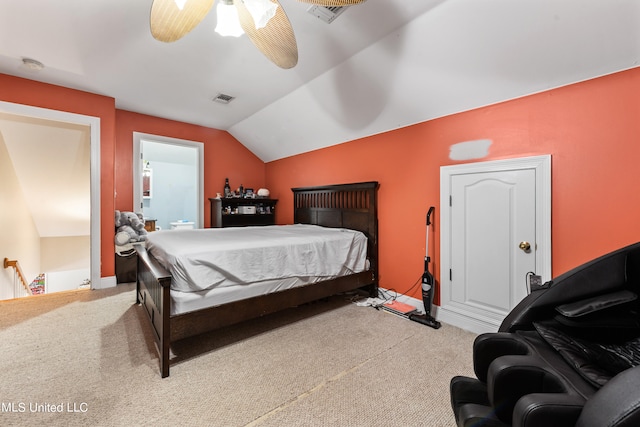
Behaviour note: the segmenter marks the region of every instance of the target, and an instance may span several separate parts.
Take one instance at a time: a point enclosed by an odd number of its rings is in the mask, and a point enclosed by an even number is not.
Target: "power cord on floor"
[[[405,295],[411,292],[421,281],[421,277],[408,289],[406,294],[401,294],[394,288],[384,289],[378,288],[378,296],[381,301],[380,303],[372,306],[377,309],[381,309],[384,304],[392,302],[397,300],[400,295]]]
[[[407,295],[398,293],[396,289],[392,288],[386,289],[378,288],[378,296],[375,298],[370,297],[363,300],[360,295],[355,295],[351,296],[350,301],[355,304],[361,306],[370,306],[380,311],[383,305],[397,300],[399,295]],[[412,286],[407,290],[407,294],[411,292],[415,287],[421,283],[422,276],[420,276]]]

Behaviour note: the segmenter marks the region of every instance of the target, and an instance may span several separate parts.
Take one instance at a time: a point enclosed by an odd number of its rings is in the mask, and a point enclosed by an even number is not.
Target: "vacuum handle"
[[[431,215],[435,209],[435,207],[431,206],[428,211],[426,218],[426,236],[425,257],[425,270],[428,270],[428,263],[430,262],[429,251],[429,227],[431,224]]]
[[[428,211],[426,218],[426,226],[431,225],[431,215],[435,209],[435,207],[433,206],[431,206]]]

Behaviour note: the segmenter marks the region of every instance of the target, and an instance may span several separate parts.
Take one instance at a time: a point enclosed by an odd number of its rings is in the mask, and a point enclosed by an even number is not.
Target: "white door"
[[[146,218],[156,219],[156,227],[169,230],[171,222],[182,221],[194,222],[194,228],[201,228],[205,225],[203,220],[204,210],[204,166],[204,144],[200,142],[177,139],[155,135],[151,135],[134,132],[134,156],[133,178],[134,188],[134,208],[136,212],[142,212]],[[144,187],[144,178],[145,172],[149,178],[150,192],[146,193]]]
[[[442,184],[445,195],[442,210],[442,235],[441,304],[440,317],[449,315],[462,318],[459,326],[479,332],[495,331],[504,318],[527,294],[527,275],[532,272],[541,275],[544,280],[549,280],[550,270],[550,209],[546,210],[545,193],[550,196],[550,191],[544,191],[545,183],[550,186],[549,172],[550,156],[444,167]]]

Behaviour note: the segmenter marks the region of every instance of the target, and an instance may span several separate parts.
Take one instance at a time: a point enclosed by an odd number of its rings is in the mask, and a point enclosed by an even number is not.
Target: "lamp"
[[[277,3],[274,3],[269,0],[238,0],[243,1],[247,9],[251,15],[254,21],[256,29],[264,28],[267,24],[271,18],[275,16],[278,5]]]
[[[215,30],[215,32],[223,36],[240,37],[244,32],[239,21],[237,10],[233,3],[233,0],[220,0],[217,6],[217,24]]]
[[[185,5],[187,1],[188,0],[174,0],[174,2],[180,11],[182,11],[183,10]]]
[[[238,37],[244,33],[240,24],[237,10],[232,0],[220,0],[217,6],[217,25],[214,31],[223,36],[229,36]],[[237,1],[243,1],[244,5],[253,19],[254,23],[256,29],[264,28],[271,18],[275,16],[278,4],[274,3],[269,0],[234,0]]]

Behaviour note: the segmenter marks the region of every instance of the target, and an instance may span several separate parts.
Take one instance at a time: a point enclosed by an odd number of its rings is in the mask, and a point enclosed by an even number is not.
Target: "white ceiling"
[[[176,43],[166,44],[153,39],[148,28],[151,0],[68,0],[60,1],[24,0],[0,2],[0,72],[115,97],[117,108],[227,130],[265,162],[375,134],[435,118],[638,66],[640,59],[640,0],[371,0],[348,9],[331,24],[325,24],[307,12],[308,5],[294,0],[280,0],[298,37],[299,61],[296,67],[286,71],[270,63],[244,36],[238,39],[224,38],[212,32],[217,18],[214,9],[196,29]],[[30,57],[45,63],[45,69],[37,73],[22,66],[22,57]],[[226,106],[211,101],[220,92],[237,97]]]

